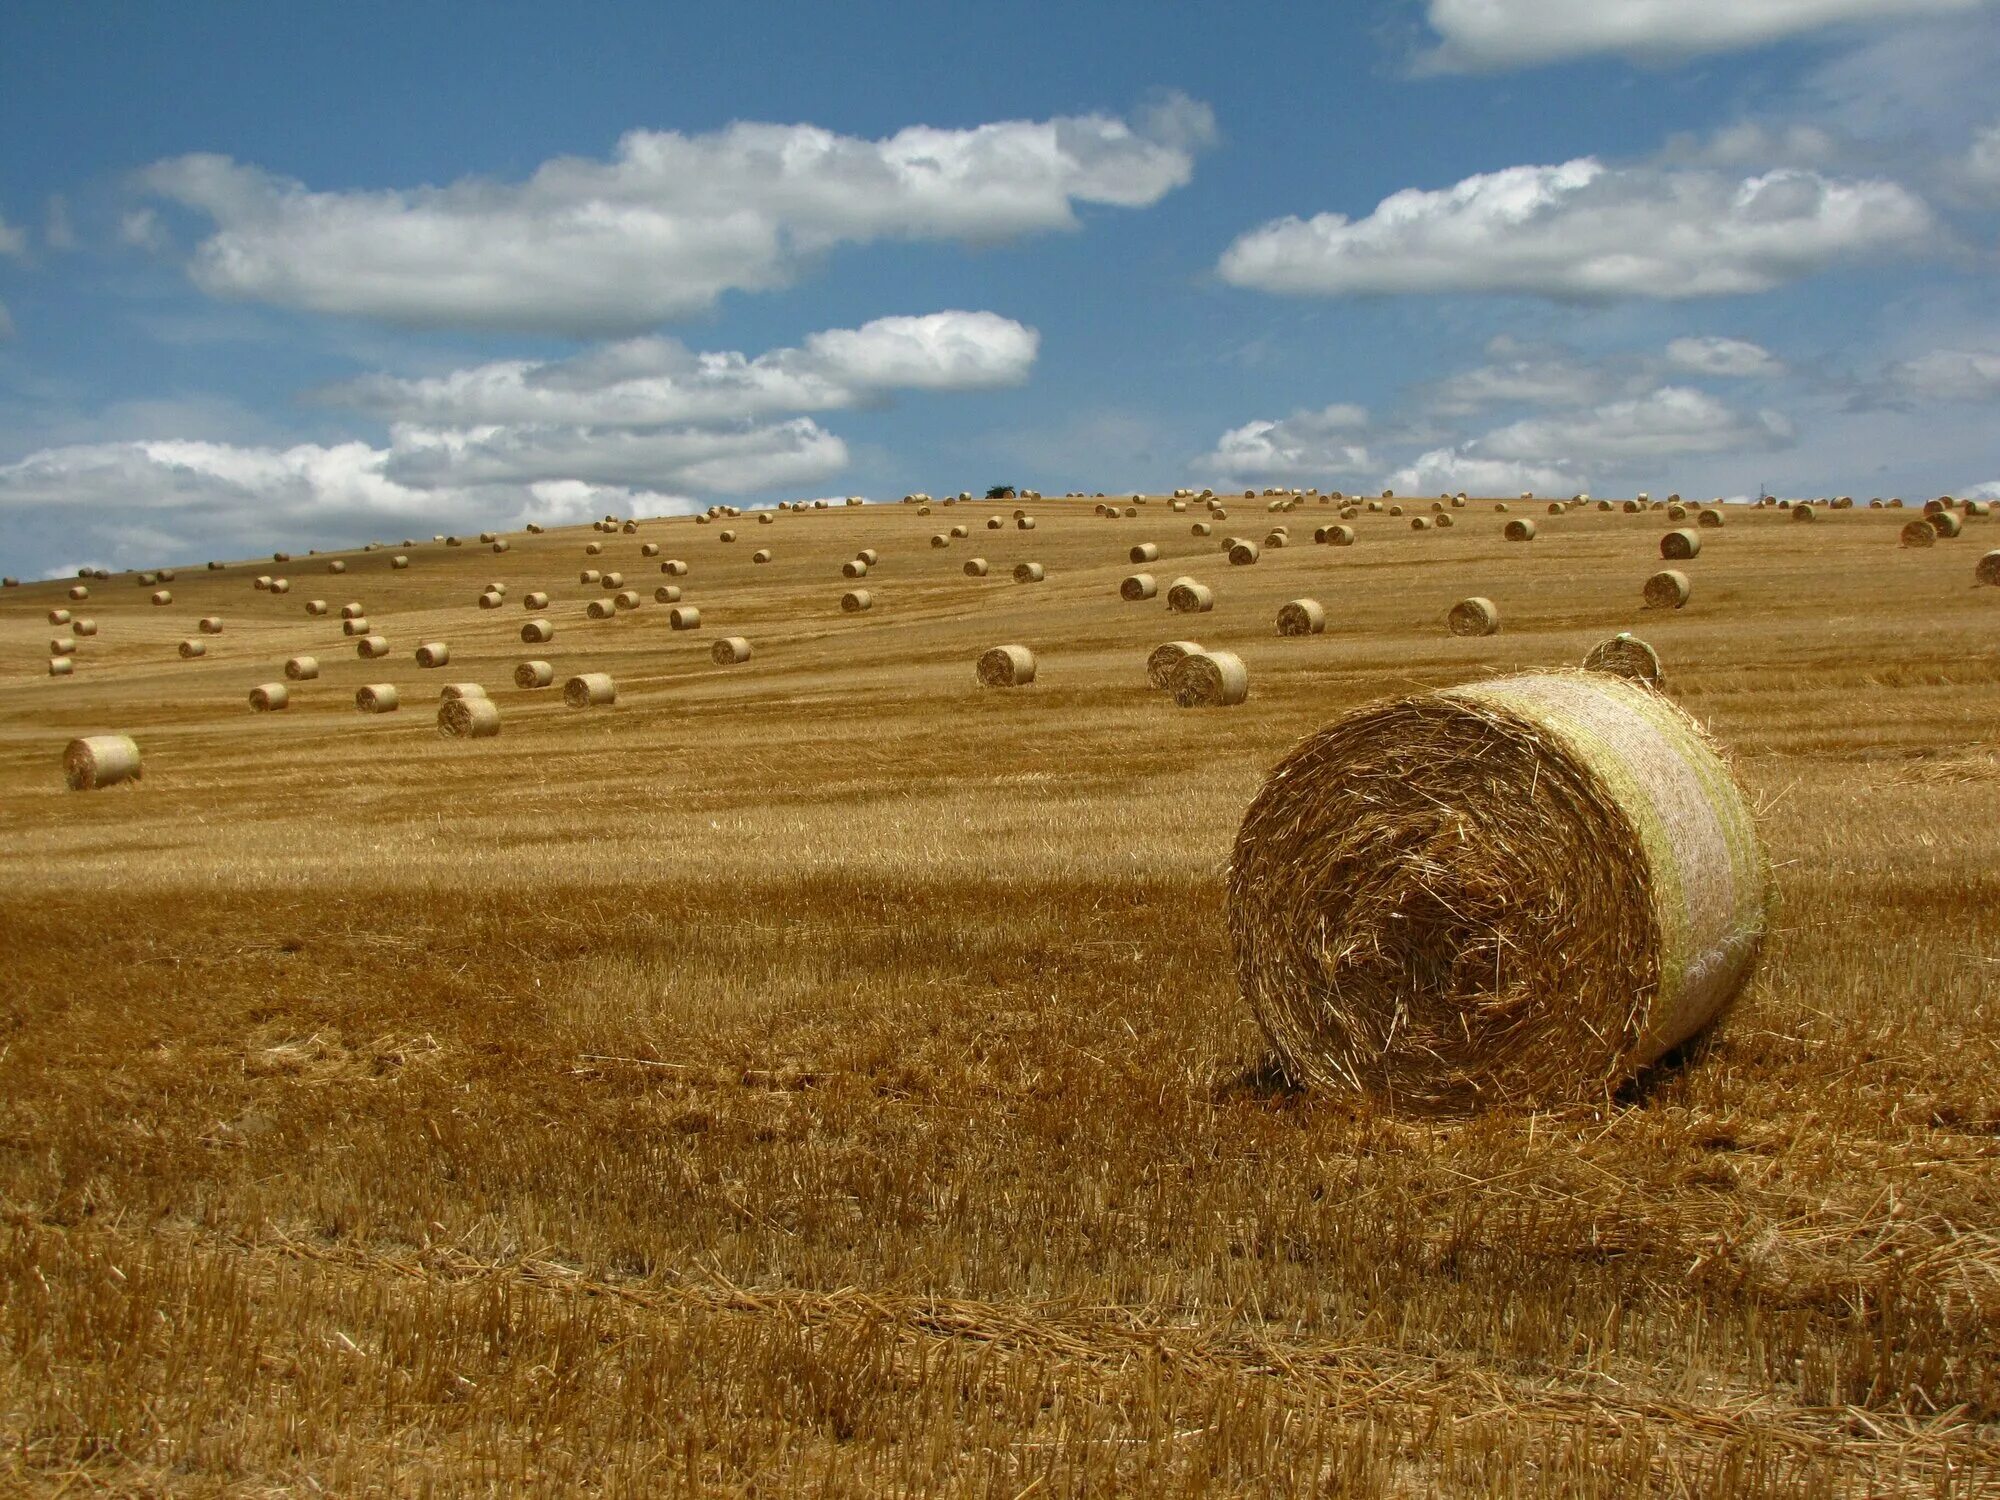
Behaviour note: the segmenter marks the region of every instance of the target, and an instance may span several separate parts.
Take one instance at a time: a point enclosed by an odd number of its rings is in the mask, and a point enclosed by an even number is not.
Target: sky
[[[1285,485],[1357,492],[2000,495],[2000,0],[1353,0],[1345,5],[889,4],[166,6],[78,2],[0,9],[0,568],[22,577],[733,503],[1017,486],[1055,492]]]

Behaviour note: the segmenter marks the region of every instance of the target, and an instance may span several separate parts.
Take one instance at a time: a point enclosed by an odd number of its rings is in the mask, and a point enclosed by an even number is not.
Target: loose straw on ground
[[[1707,1026],[1753,967],[1765,927],[1768,880],[1749,806],[1730,769],[1698,726],[1661,694],[1601,673],[1555,673],[1504,678],[1365,708],[1308,737],[1273,769],[1239,829],[1229,874],[1228,911],[1241,990],[1292,1078],[1319,1088],[1429,1111],[1605,1100],[1625,1078]]]
[[[89,791],[143,778],[143,767],[141,753],[136,741],[125,735],[97,735],[73,739],[66,747],[63,761],[66,783],[71,791]]]

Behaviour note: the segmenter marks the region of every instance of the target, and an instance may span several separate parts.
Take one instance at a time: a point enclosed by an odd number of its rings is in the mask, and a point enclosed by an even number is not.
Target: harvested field
[[[1118,597],[1135,534],[1078,499],[1035,500],[1036,530],[983,532],[992,578],[971,578],[912,505],[778,513],[768,565],[675,517],[602,538],[603,566],[637,572],[643,538],[700,560],[686,592],[709,628],[676,633],[663,607],[587,624],[575,568],[588,527],[513,535],[511,547],[348,552],[347,581],[394,654],[364,663],[328,618],[251,587],[255,565],[187,566],[165,606],[125,579],[96,590],[71,676],[47,676],[48,617],[68,583],[26,583],[0,604],[0,1491],[52,1496],[481,1493],[1990,1495],[2000,1450],[2000,594],[1973,581],[2000,522],[1967,515],[1961,537],[1900,547],[1907,511],[1731,509],[1685,563],[1699,607],[1646,611],[1638,584],[1659,567],[1660,518],[1578,505],[1510,544],[1476,497],[1462,526],[1419,534],[1379,509],[1357,513],[1353,548],[1289,546],[1235,569],[1178,526],[1160,543],[1159,582],[1201,568],[1214,603],[1197,621]],[[1619,630],[1643,630],[1678,701],[1727,752],[1756,812],[1777,898],[1755,973],[1717,1025],[1606,1097],[1434,1119],[1287,1084],[1239,992],[1224,912],[1228,858],[1264,775],[1304,737],[1363,704],[1579,661]],[[453,676],[483,683],[506,727],[491,745],[440,736],[429,713],[357,714],[356,689],[384,681],[429,704],[417,643],[447,640]],[[1228,712],[1184,712],[1146,678],[1149,652],[1184,630],[1244,662],[1255,689]],[[145,775],[83,795],[66,790],[64,749],[90,735],[130,735]],[[521,663],[520,615],[475,607],[486,580],[550,594],[547,663]],[[1033,648],[1032,690],[985,691],[969,668],[996,641]],[[868,612],[835,609],[840,563],[874,547]],[[616,702],[577,712],[536,683],[607,674]],[[1503,632],[1454,638],[1444,613],[1471,595],[1500,606]],[[250,713],[246,693],[310,654],[283,713]],[[1324,632],[1279,638],[1282,605],[1324,600]],[[228,619],[205,657],[175,656],[205,614]],[[756,641],[743,670],[715,670],[715,636]],[[1046,565],[1038,587],[1000,586],[1025,561]]]

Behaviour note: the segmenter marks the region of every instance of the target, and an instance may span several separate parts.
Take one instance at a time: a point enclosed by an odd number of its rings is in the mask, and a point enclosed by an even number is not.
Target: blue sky
[[[2000,5],[1982,0],[1369,0],[1342,7],[992,6],[465,7],[15,6],[0,20],[0,565],[14,573],[111,566],[731,501],[1023,484],[1047,491],[1281,484],[1419,492],[2000,493]]]

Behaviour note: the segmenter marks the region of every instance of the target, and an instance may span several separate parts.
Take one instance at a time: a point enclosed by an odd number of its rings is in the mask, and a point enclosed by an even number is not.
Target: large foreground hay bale
[[[992,688],[1025,686],[1033,682],[1036,672],[1036,657],[1026,645],[1009,644],[990,648],[982,653],[976,662],[976,679],[980,686]]]
[[[1309,598],[1302,598],[1288,602],[1280,608],[1277,618],[1277,633],[1282,637],[1295,637],[1323,633],[1325,626],[1325,611],[1318,602]]]
[[[1151,599],[1157,596],[1158,588],[1156,577],[1149,573],[1141,573],[1128,576],[1120,582],[1120,598],[1128,603]]]
[[[1182,640],[1166,642],[1154,648],[1147,658],[1147,678],[1149,686],[1155,689],[1164,689],[1169,685],[1174,669],[1184,657],[1204,650],[1200,642]]]
[[[1190,578],[1183,577],[1174,581],[1168,588],[1168,606],[1171,611],[1177,613],[1202,613],[1212,611],[1214,604],[1214,598],[1211,588]]]
[[[1765,928],[1767,878],[1748,804],[1728,767],[1697,725],[1662,695],[1602,673],[1557,673],[1509,677],[1364,708],[1307,738],[1274,768],[1241,824],[1230,869],[1228,907],[1241,990],[1291,1076],[1316,1086],[1431,1110],[1604,1099],[1623,1079],[1708,1025],[1750,972]]]
[[[1666,533],[1660,541],[1660,555],[1667,560],[1681,560],[1690,559],[1698,555],[1701,549],[1701,538],[1695,529],[1681,528]]]
[[[69,741],[64,754],[64,768],[66,783],[71,791],[93,790],[131,780],[141,779],[143,775],[141,752],[135,740],[125,735],[95,735]]]
[[[1489,598],[1474,596],[1459,601],[1448,611],[1447,622],[1450,633],[1456,636],[1481,637],[1497,633],[1500,621],[1497,607]]]
[[[1249,684],[1247,669],[1239,657],[1229,651],[1204,651],[1187,653],[1174,666],[1167,685],[1177,707],[1190,708],[1239,705],[1247,699]]]
[[[1614,675],[1655,687],[1663,686],[1663,674],[1659,656],[1649,644],[1627,632],[1621,633],[1595,646],[1586,656],[1582,664],[1584,670]]]
[[[1644,586],[1643,597],[1645,607],[1649,609],[1679,609],[1687,603],[1691,594],[1691,580],[1687,574],[1678,570],[1661,570],[1650,577]]]
[[[544,660],[527,660],[517,664],[513,676],[515,687],[522,689],[538,689],[550,686],[553,681],[554,669],[552,664]]]
[[[1913,519],[1902,526],[1900,530],[1900,544],[1907,548],[1926,548],[1934,546],[1938,538],[1938,532],[1929,520],[1922,519]]]
[[[718,665],[740,664],[750,659],[752,652],[750,643],[745,637],[731,636],[717,639],[711,646],[711,661]]]
[[[495,738],[500,732],[500,716],[498,706],[483,695],[476,697],[453,697],[442,700],[438,709],[437,723],[440,734],[450,738]]]
[[[395,685],[387,683],[367,684],[356,690],[355,700],[357,710],[364,713],[386,713],[398,711],[399,706],[399,693]]]
[[[1994,550],[1984,554],[1976,566],[1975,575],[1977,583],[1984,585],[2000,585],[2000,550]]]
[[[253,711],[262,712],[281,711],[289,705],[289,694],[286,685],[280,681],[258,685],[249,693],[249,703]]]
[[[606,673],[587,673],[572,677],[565,683],[564,700],[567,706],[574,709],[615,704],[616,689],[614,680]]]
[[[298,681],[314,680],[318,678],[320,670],[317,658],[309,655],[302,655],[288,658],[283,666],[287,680]]]

